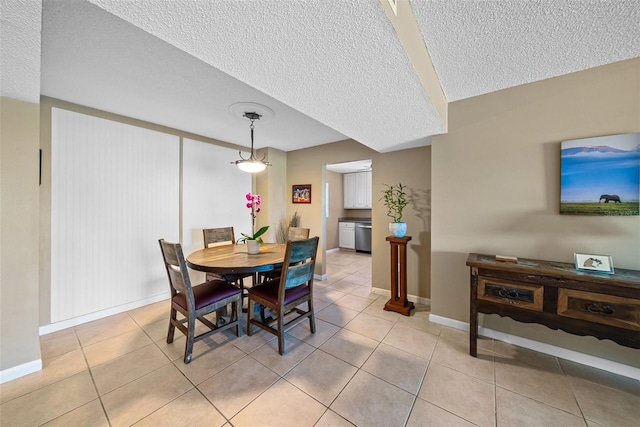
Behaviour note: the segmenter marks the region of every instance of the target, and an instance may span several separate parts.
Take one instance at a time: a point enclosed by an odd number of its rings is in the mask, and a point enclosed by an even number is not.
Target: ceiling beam
[[[411,7],[409,0],[393,0],[396,4],[397,16],[390,4],[390,0],[379,0],[383,7],[388,18],[392,24],[409,60],[416,72],[420,81],[437,112],[444,128],[446,133],[448,126],[448,102],[445,96],[431,59],[428,49],[425,43],[417,21]]]

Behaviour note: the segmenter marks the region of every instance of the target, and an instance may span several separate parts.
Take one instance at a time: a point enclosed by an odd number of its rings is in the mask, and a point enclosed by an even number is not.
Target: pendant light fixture
[[[260,119],[261,115],[255,112],[246,112],[242,115],[250,120],[251,140],[251,146],[250,157],[246,159],[242,155],[240,150],[239,154],[241,159],[231,163],[236,165],[242,171],[250,173],[256,173],[265,170],[267,166],[271,166],[271,164],[265,161],[266,155],[260,160],[257,159],[254,154],[254,121]]]

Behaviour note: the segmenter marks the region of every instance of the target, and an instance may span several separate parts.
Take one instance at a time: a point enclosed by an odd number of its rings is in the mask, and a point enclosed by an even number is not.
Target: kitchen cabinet
[[[349,249],[355,249],[355,222],[339,222],[339,247]]]
[[[344,209],[372,209],[372,171],[366,171],[364,172],[348,173],[343,175],[344,189]]]

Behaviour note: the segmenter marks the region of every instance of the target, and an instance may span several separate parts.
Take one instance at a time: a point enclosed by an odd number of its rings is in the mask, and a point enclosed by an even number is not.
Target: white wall
[[[183,187],[182,210],[182,241],[185,254],[203,248],[203,228],[212,228],[233,226],[237,239],[241,237],[241,232],[251,234],[251,219],[250,210],[246,206],[246,194],[251,191],[251,175],[240,170],[229,162],[237,160],[239,154],[235,150],[185,138],[183,148]]]
[[[51,246],[50,259],[51,283],[43,282],[42,300],[48,305],[47,316],[41,322],[41,331],[46,333],[168,297],[169,289],[158,245],[159,238],[182,243],[185,255],[202,248],[202,228],[233,226],[238,234],[251,231],[250,211],[246,206],[245,194],[251,191],[251,175],[240,171],[229,162],[236,160],[237,149],[181,137],[163,129],[157,130],[59,108],[51,108]],[[192,272],[192,279],[197,282],[204,278],[203,274]]]
[[[138,127],[55,108],[52,113],[52,204],[51,299],[51,322],[57,322],[167,293],[166,276],[159,258],[158,239],[176,240],[178,236],[179,218],[179,182],[180,162],[178,137]]]

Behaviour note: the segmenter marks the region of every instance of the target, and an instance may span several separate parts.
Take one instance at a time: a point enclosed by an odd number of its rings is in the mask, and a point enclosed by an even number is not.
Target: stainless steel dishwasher
[[[364,252],[371,253],[371,233],[372,227],[370,222],[355,222],[355,250],[360,252]]]

